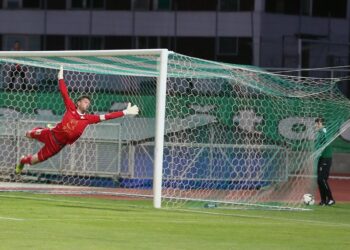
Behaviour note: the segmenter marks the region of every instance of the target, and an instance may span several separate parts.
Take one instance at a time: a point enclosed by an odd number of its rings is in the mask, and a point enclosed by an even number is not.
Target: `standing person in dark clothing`
[[[26,90],[28,88],[27,84],[28,80],[26,76],[28,70],[25,66],[15,63],[13,64],[7,64],[6,63],[5,68],[10,80],[8,83],[8,86],[9,90],[18,89]],[[22,49],[21,45],[19,41],[15,41],[11,49],[11,51],[22,51]]]
[[[319,160],[318,158],[317,171],[317,181],[321,199],[319,205],[334,205],[335,201],[333,198],[332,193],[328,181],[330,170],[332,162],[332,149],[329,144],[321,153]],[[327,139],[327,130],[324,124],[324,118],[318,118],[315,120],[316,130],[317,131],[316,146],[317,148],[324,145]]]

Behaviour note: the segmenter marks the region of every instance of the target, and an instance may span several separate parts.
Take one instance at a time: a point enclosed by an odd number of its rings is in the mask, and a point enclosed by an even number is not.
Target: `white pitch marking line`
[[[10,198],[18,198],[30,200],[46,201],[55,202],[69,203],[78,204],[93,205],[98,206],[104,208],[116,208],[116,206],[111,204],[109,205],[105,205],[100,203],[92,202],[88,202],[71,200],[47,198],[35,197],[24,196],[16,195],[4,195],[0,194],[0,199],[1,197]],[[119,204],[118,204],[118,207],[126,208],[143,209],[148,209],[152,207],[139,206],[137,205]]]
[[[20,218],[6,217],[4,217],[0,216],[0,220],[4,220],[19,221],[24,221],[24,219]]]
[[[252,218],[263,219],[267,219],[285,221],[292,221],[302,223],[319,224],[329,226],[331,226],[350,227],[350,224],[342,223],[336,223],[319,221],[303,219],[299,219],[287,218],[270,216],[254,215],[233,214],[222,213],[218,212],[212,212],[200,211],[185,209],[174,209],[174,211],[181,211],[197,213],[204,214],[215,215],[233,217]]]

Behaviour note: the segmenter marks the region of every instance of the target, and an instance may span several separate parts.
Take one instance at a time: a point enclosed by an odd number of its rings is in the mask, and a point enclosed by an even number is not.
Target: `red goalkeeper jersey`
[[[125,114],[122,111],[114,112],[104,115],[83,114],[79,113],[73,101],[69,97],[67,88],[63,79],[59,80],[59,88],[62,95],[63,99],[66,109],[66,111],[61,122],[56,125],[52,130],[54,138],[58,143],[63,145],[67,144],[71,144],[75,142],[83,133],[86,127],[91,124],[95,124],[101,121],[121,117]]]

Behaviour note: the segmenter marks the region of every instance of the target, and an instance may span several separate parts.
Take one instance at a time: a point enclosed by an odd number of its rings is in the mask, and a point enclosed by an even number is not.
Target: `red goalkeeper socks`
[[[20,159],[20,163],[23,164],[30,164],[31,165],[32,156],[31,155],[27,155],[29,156],[26,156]]]

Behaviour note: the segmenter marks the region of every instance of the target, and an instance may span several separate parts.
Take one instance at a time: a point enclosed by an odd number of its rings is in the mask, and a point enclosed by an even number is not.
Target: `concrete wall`
[[[99,35],[130,36],[134,35],[141,36],[195,36],[214,37],[217,32],[219,36],[241,36],[248,37],[252,36],[251,25],[251,12],[232,12],[228,13],[204,12],[171,12],[167,11],[151,12],[109,11],[86,11],[82,10],[66,11],[18,10],[0,10],[0,33],[5,34],[47,34],[82,35]],[[217,17],[218,23],[216,29],[216,19]]]

